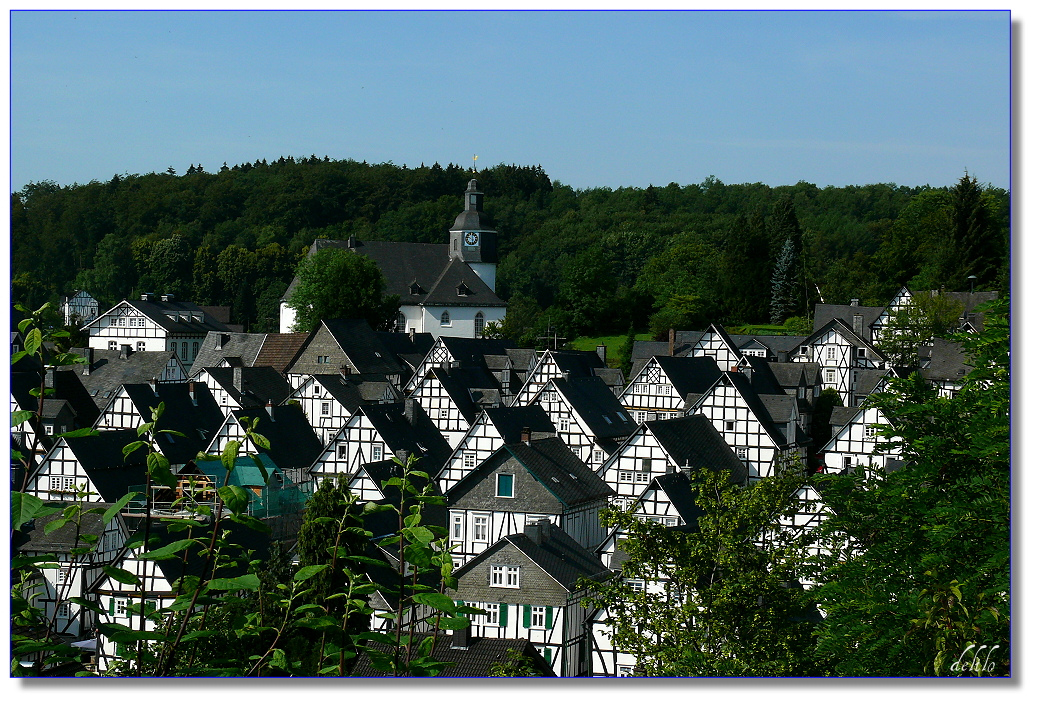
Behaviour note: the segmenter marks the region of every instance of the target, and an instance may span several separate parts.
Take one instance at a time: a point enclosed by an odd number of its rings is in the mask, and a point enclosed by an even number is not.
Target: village
[[[359,506],[395,501],[392,481],[409,462],[423,472],[441,505],[425,515],[448,534],[455,587],[445,590],[450,599],[478,610],[467,628],[445,629],[442,658],[458,663],[447,675],[481,675],[510,648],[522,652],[542,675],[623,677],[637,673],[637,658],[613,645],[607,612],[587,605],[587,581],[622,579],[624,531],[601,523],[601,509],[614,506],[673,530],[688,530],[699,514],[689,487],[691,469],[725,472],[734,485],[747,486],[793,467],[803,477],[795,499],[804,507],[783,525],[792,534],[812,530],[825,520],[827,508],[813,485],[813,475],[896,471],[904,460],[885,429],[897,424],[868,401],[894,380],[916,373],[945,397],[953,397],[969,370],[961,343],[933,337],[896,360],[882,350],[920,294],[904,286],[885,306],[864,306],[857,300],[816,304],[807,335],[730,334],[717,322],[702,330],[670,330],[667,340],[633,342],[630,375],[608,365],[608,350],[534,349],[485,335],[507,314],[507,303],[496,295],[497,233],[483,211],[484,194],[473,177],[445,244],[316,239],[309,254],[334,247],[373,259],[400,305],[394,331],[375,330],[363,319],[322,319],[312,330],[293,333],[292,282],[281,301],[280,333],[248,333],[231,324],[226,307],[197,305],[162,290],[102,310],[87,290],[64,299],[61,315],[89,335],[89,346],[70,349],[78,363],[45,367],[24,355],[11,366],[11,410],[34,414],[12,429],[12,445],[26,460],[12,463],[12,489],[48,503],[104,509],[86,516],[99,539],[84,551],[80,525],[27,524],[11,553],[22,556],[56,555],[40,569],[35,603],[60,639],[82,650],[88,670],[102,674],[133,653],[101,632],[106,625],[136,626],[142,598],[158,610],[175,602],[177,577],[165,562],[138,558],[147,549],[131,539],[148,521],[181,516],[186,498],[211,505],[223,480],[247,490],[248,514],[270,528],[269,538],[292,554],[309,500],[321,484],[343,478]],[[150,482],[145,449],[124,453],[162,404],[154,440],[177,482],[173,488]],[[959,332],[983,332],[983,306],[999,297],[992,291],[931,292],[960,305]],[[377,615],[392,608],[384,596],[372,595],[372,630],[391,633],[394,623]],[[242,459],[226,477],[218,458],[231,445],[262,460]],[[32,344],[12,317],[11,355]],[[372,550],[402,574],[401,557],[372,540]],[[384,675],[360,660],[353,675]],[[121,580],[111,567],[131,573],[137,583]],[[130,491],[137,498],[108,513]],[[268,449],[255,443],[252,432],[269,440]]]

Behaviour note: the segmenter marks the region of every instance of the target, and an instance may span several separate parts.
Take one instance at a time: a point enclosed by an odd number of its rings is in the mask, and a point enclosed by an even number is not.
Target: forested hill
[[[540,167],[499,165],[476,174],[499,233],[498,293],[510,300],[508,334],[528,340],[550,322],[564,335],[625,332],[632,325],[639,329],[693,328],[713,319],[727,324],[758,323],[807,314],[820,295],[829,303],[885,304],[902,283],[918,289],[968,290],[968,275],[977,275],[976,289],[1006,289],[1009,194],[964,176],[954,188],[905,187],[888,184],[819,188],[804,181],[792,186],[730,185],[711,178],[698,185],[576,190],[551,180]],[[252,331],[276,330],[277,305],[303,252],[315,238],[445,242],[472,172],[455,165],[411,168],[314,157],[224,166],[213,174],[194,164],[184,173],[115,176],[109,181],[62,187],[49,182],[33,183],[12,195],[13,300],[35,306],[81,288],[108,304],[144,291],[169,292],[202,305],[232,305],[234,320]]]

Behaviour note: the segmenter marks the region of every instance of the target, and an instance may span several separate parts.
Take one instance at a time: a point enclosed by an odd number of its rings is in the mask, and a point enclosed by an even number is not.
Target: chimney
[[[415,329],[411,328],[408,334],[411,343],[414,343],[415,337]]]
[[[189,395],[191,399],[192,405],[197,406],[198,402],[195,393],[195,381],[189,381],[188,384]]]
[[[543,518],[532,524],[527,524],[524,528],[525,535],[537,545],[542,545],[550,539],[551,523],[549,519]]]
[[[471,638],[471,624],[462,629],[457,629],[453,631],[451,642],[451,649],[468,650]]]
[[[860,299],[856,298],[851,299],[851,300],[849,305],[852,307],[856,307],[860,305]]]
[[[55,387],[54,372],[54,368],[46,369],[45,378],[45,384],[47,388],[53,389]]]
[[[215,350],[222,350],[223,346],[230,340],[230,336],[225,334],[220,333],[216,335],[216,341]]]
[[[149,384],[153,392],[156,396],[158,396],[157,387],[157,378],[152,378],[149,382]]]
[[[340,375],[344,380],[348,376],[350,369],[347,365],[342,365],[339,370]]]
[[[232,370],[233,376],[233,385],[235,389],[239,392],[243,392],[243,368],[239,366],[235,366]]]
[[[266,406],[266,410],[270,418],[271,422],[275,422],[274,411],[274,407],[272,403],[272,400],[268,400]]]
[[[597,345],[596,350],[598,356],[601,360],[603,364],[607,364],[607,345]]]
[[[357,240],[354,234],[348,236],[347,242],[347,246],[350,250],[356,248]]]
[[[675,330],[676,329],[670,328],[668,338],[668,354],[671,358],[674,354],[675,343],[676,339]]]
[[[528,427],[522,427],[520,435],[520,441],[525,444],[529,445],[531,441],[531,429]]]
[[[83,355],[87,361],[84,366],[83,375],[85,376],[89,376],[91,372],[91,368],[94,360],[94,349],[89,347],[84,350]]]
[[[119,359],[128,359],[132,347],[128,344],[120,344],[120,352]]]
[[[163,302],[170,302],[174,301],[174,295],[170,293],[161,294],[160,299]]]
[[[854,333],[860,337],[863,337],[863,316],[860,314],[853,314],[853,329]]]
[[[154,296],[155,294],[151,292],[141,293],[141,300],[144,301],[152,301],[154,300]]]
[[[408,451],[404,449],[398,449],[394,451],[394,456],[405,465],[408,459]]]
[[[406,398],[404,401],[404,416],[408,424],[413,427],[416,423],[416,405],[417,403],[414,398]]]

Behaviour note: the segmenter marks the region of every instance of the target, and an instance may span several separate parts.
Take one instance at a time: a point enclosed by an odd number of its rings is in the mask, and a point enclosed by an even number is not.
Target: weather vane
[[[473,155],[473,173],[477,173],[476,162],[478,158],[478,156],[477,155]]]

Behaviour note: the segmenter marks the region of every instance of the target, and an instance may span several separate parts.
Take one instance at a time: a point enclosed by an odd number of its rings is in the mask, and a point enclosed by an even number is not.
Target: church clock
[[[465,245],[470,246],[477,246],[479,243],[479,233],[475,232],[466,232],[464,236],[464,241]]]

